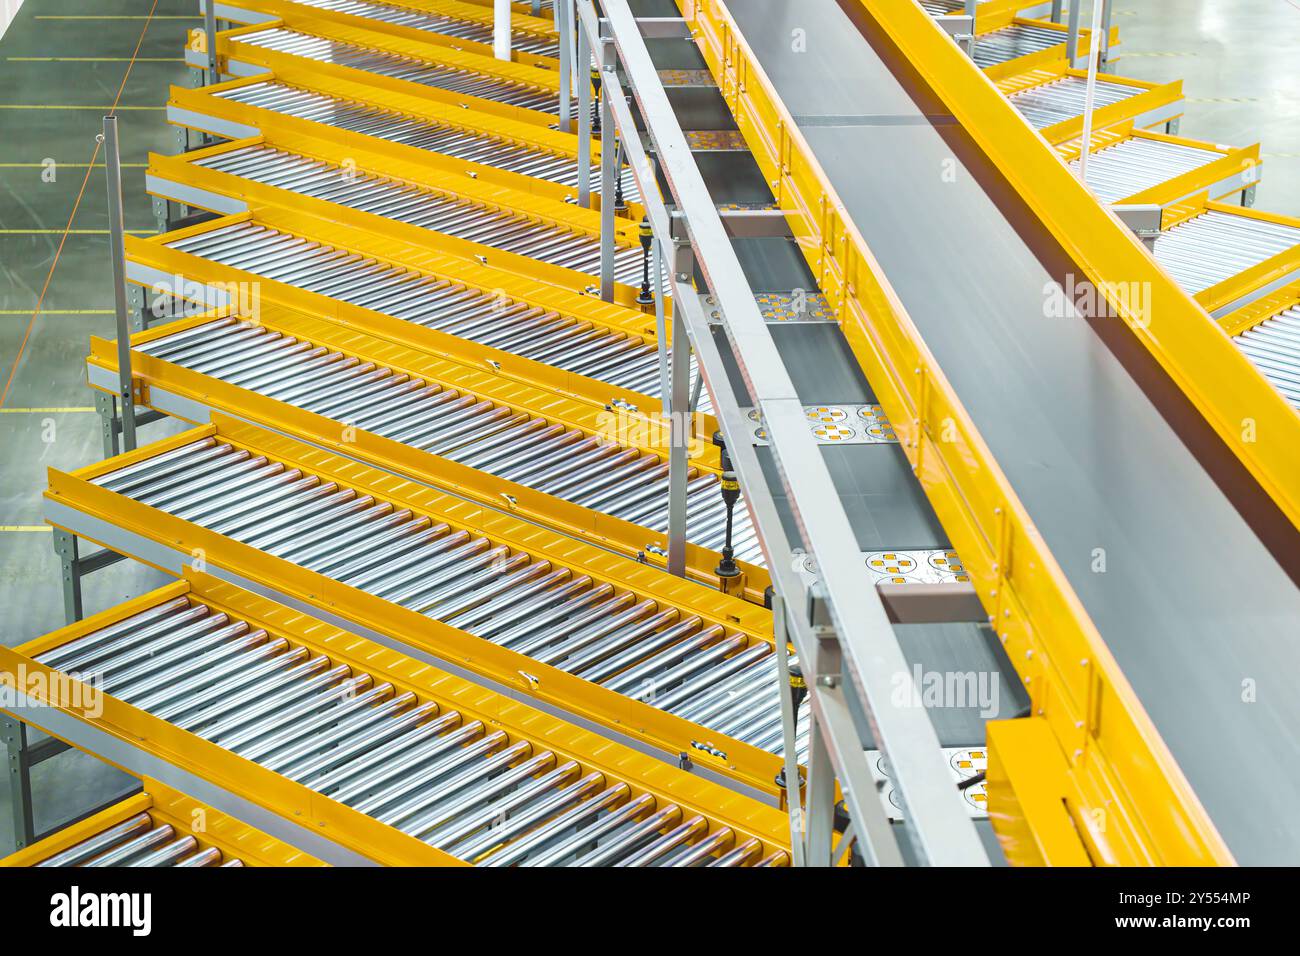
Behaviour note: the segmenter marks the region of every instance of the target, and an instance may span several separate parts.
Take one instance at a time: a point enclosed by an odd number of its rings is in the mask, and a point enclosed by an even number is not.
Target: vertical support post
[[[555,12],[559,43],[560,74],[559,79],[559,129],[564,132],[573,132],[571,111],[573,82],[572,77],[574,66],[572,62],[572,36],[574,10],[569,0],[555,0]]]
[[[115,412],[115,400],[114,396],[96,389],[95,394],[96,409],[100,417],[103,457],[107,459],[116,456],[119,452],[117,436],[117,420]]]
[[[689,370],[690,345],[682,309],[675,306],[673,313],[671,344],[671,440],[669,452],[669,505],[667,570],[672,574],[684,577],[686,570],[687,486],[689,432],[692,418],[689,406],[690,375]],[[672,268],[679,282],[689,283],[694,262],[688,240],[673,238],[673,255]]]
[[[805,847],[802,839],[804,823],[797,750],[797,713],[790,682],[788,622],[785,601],[779,593],[772,598],[773,634],[776,651],[782,723],[787,807],[789,813],[793,866],[800,867],[805,865]]]
[[[577,103],[578,113],[578,204],[586,209],[591,207],[592,85],[590,81],[591,42],[580,22],[576,22],[577,38],[577,57],[576,72],[578,91]]]
[[[53,528],[53,545],[60,560],[66,624],[73,624],[84,617],[78,544],[75,535],[58,528]]]
[[[618,156],[616,145],[615,123],[610,99],[616,95],[622,95],[612,57],[607,57],[603,59],[602,73],[601,119],[602,141],[601,153],[600,266],[600,296],[605,302],[614,301],[615,203]]]
[[[1082,0],[1071,0],[1068,12],[1068,21],[1066,50],[1067,66],[1073,68],[1077,58]]]
[[[119,146],[116,115],[108,115],[103,118],[103,141],[105,156],[109,212],[110,252],[113,268],[119,374],[118,400],[122,425],[122,441],[124,451],[133,451],[137,446],[134,398],[133,394],[125,265],[124,226]]]
[[[206,72],[206,82],[209,86],[217,84],[220,80],[217,64],[215,0],[204,0],[204,21],[207,63]]]
[[[1063,8],[1063,0],[1052,0],[1052,5],[1050,15],[1051,22],[1060,24],[1062,20]]]
[[[1103,0],[1094,0],[1088,64],[1088,70],[1082,130],[1080,142],[1079,179],[1087,186],[1087,166],[1090,153],[1092,126],[1097,78],[1099,64],[1100,34]]]
[[[667,417],[672,415],[671,375],[669,365],[669,350],[663,291],[663,271],[662,249],[659,238],[655,236],[651,241],[650,255],[653,265],[652,275],[658,349],[659,377],[662,413]]]
[[[809,866],[827,866],[831,865],[834,821],[834,806],[835,784],[832,764],[814,711],[810,711],[810,724],[807,781],[807,808],[805,817],[806,847],[805,863]]]
[[[534,16],[540,16],[542,8],[542,0],[531,0],[531,14]]]
[[[31,787],[30,760],[28,750],[26,725],[14,717],[0,713],[0,725],[6,747],[8,777],[10,790],[14,845],[15,851],[24,849],[35,841],[35,830]]]
[[[494,55],[497,59],[509,61],[511,57],[511,0],[494,0],[494,26],[493,41]]]
[[[1103,9],[1101,24],[1101,38],[1100,71],[1109,73],[1110,35],[1112,23],[1113,4],[1112,0],[1101,0]]]

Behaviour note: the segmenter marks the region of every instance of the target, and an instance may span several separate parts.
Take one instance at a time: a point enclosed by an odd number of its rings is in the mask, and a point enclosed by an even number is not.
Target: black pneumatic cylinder
[[[734,507],[740,496],[739,484],[721,432],[714,433],[713,441],[720,449],[720,466],[722,470],[720,478],[720,485],[726,513],[724,544],[721,553],[721,559],[714,572],[719,576],[720,590],[729,591],[728,582],[741,574],[740,569],[735,563],[732,543]]]

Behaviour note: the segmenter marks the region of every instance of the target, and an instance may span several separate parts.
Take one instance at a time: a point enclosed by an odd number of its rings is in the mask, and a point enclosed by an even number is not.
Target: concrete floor
[[[58,564],[41,517],[46,468],[74,469],[101,458],[99,425],[83,375],[89,335],[113,336],[111,277],[106,238],[106,196],[102,166],[87,170],[103,114],[122,88],[120,119],[127,228],[151,232],[154,220],[142,184],[147,151],[173,152],[173,138],[161,112],[169,84],[188,82],[179,54],[186,30],[200,22],[194,0],[158,0],[153,21],[146,21],[152,0],[27,0],[0,41],[0,384],[12,376],[0,407],[0,640],[12,647],[64,624]],[[1181,132],[1189,137],[1234,144],[1262,141],[1266,171],[1256,199],[1260,209],[1300,216],[1300,72],[1295,61],[1300,5],[1292,0],[1114,0],[1121,37],[1113,72],[1159,82],[1182,77],[1188,104]],[[130,779],[94,759],[72,751],[42,766],[33,776],[39,828],[84,811],[130,786]],[[85,580],[85,613],[93,613],[165,583],[165,575],[125,561]],[[0,787],[0,855],[11,848],[8,788]],[[180,429],[162,422],[141,431],[146,442]],[[41,178],[51,159],[56,165],[53,183]]]

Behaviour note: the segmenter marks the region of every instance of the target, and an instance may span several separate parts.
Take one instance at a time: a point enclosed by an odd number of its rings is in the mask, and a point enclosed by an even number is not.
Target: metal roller
[[[1294,307],[1234,336],[1233,340],[1236,345],[1287,400],[1295,409],[1300,410],[1300,308]]]
[[[649,343],[519,301],[506,300],[454,282],[433,278],[335,247],[289,235],[254,222],[243,222],[168,242],[168,247],[220,264],[459,337],[656,398],[661,394],[657,348]]]
[[[1232,277],[1300,244],[1300,228],[1245,216],[1210,210],[1193,217],[1164,231],[1154,240],[1154,256],[1185,291],[1194,295]]]
[[[618,445],[615,438],[595,437],[475,396],[312,346],[307,342],[227,317],[193,328],[177,336],[154,339],[137,347],[144,353],[270,397],[619,518],[635,515],[638,523],[654,532],[666,532],[668,522],[667,462],[659,456]],[[690,469],[687,488],[688,540],[717,552],[724,545],[725,509],[716,475]],[[746,509],[735,511],[733,541],[739,559],[762,566],[764,559]]]
[[[1032,24],[1014,23],[1006,27],[978,35],[974,47],[973,58],[976,64],[982,68],[993,66],[1024,56],[1040,52],[1065,43],[1067,38],[1063,32]]]
[[[366,0],[293,0],[299,5],[334,11],[382,23],[404,26],[489,45],[493,45],[493,28],[477,21],[458,19],[448,15]],[[558,41],[539,38],[535,35],[513,31],[511,43],[512,49],[544,56],[559,57]]]
[[[559,110],[558,96],[539,87],[526,85],[467,70],[438,65],[416,58],[278,27],[237,36],[238,43],[275,51],[314,61],[335,64],[357,70],[558,116]]]
[[[574,270],[599,277],[601,256],[599,237],[538,221],[523,213],[484,207],[477,203],[355,169],[350,169],[259,144],[196,160],[197,165],[301,195],[309,196]],[[614,280],[634,286],[641,280],[643,254],[639,246],[617,248],[614,255]]]
[[[532,658],[773,753],[782,753],[777,667],[771,646],[708,624],[686,610],[641,599],[569,569],[494,545],[487,539],[394,509],[334,483],[210,439],[96,478],[99,485]],[[282,741],[254,704],[221,716],[213,685],[241,694],[236,675],[256,674],[278,693],[273,705],[289,734],[305,717],[310,702],[289,699],[288,691],[307,682],[332,687],[341,680],[320,661],[305,661],[260,631],[240,632],[240,623],[179,608],[160,619],[141,619],[138,634],[110,630],[49,652],[52,662],[77,663],[96,674],[106,691],[151,711],[155,709],[198,733],[211,720],[219,743],[255,747],[259,758],[275,753],[285,760],[303,759],[306,753],[280,751]],[[390,696],[391,688],[348,687],[379,707]],[[805,710],[797,746],[802,758],[808,741]],[[249,736],[259,727],[269,735],[258,744]],[[252,712],[258,716],[239,725],[235,717]]]
[[[1129,137],[1115,144],[1093,151],[1088,158],[1088,186],[1103,202],[1114,203],[1152,188],[1222,158],[1221,152],[1143,137]],[[1078,170],[1079,159],[1070,161],[1071,168]]]
[[[1040,129],[1080,116],[1084,110],[1087,83],[1083,78],[1068,76],[1010,94],[1008,99],[1033,127]],[[1144,92],[1144,88],[1098,79],[1095,93],[1095,109],[1114,104]]]
[[[215,92],[210,95],[281,114],[455,158],[525,175],[575,189],[578,185],[578,168],[575,160],[542,150],[507,143],[484,133],[412,117],[374,105],[349,100],[276,81],[264,81]],[[622,192],[631,201],[639,201],[638,187],[629,167],[623,166],[620,173]],[[598,195],[602,186],[599,163],[591,165],[590,189]]]
[[[709,833],[702,817],[672,803],[658,807],[652,794],[634,795],[626,783],[608,781],[600,771],[584,771],[576,762],[523,739],[518,739],[409,693],[396,694],[389,683],[325,660],[313,674],[299,664],[310,652],[274,637],[275,656],[291,659],[271,671],[246,658],[237,639],[226,636],[227,653],[244,664],[230,676],[201,671],[145,702],[129,692],[126,699],[155,715],[188,713],[178,726],[471,863],[495,866],[547,866],[594,860],[607,865],[757,865],[757,848],[737,856],[735,832],[722,826]],[[213,650],[195,636],[194,620],[213,620],[209,633],[219,633],[228,620],[205,605],[183,599],[138,614],[40,656],[43,661],[95,657],[109,693],[125,686],[161,645],[180,659],[203,659]],[[216,865],[221,857],[166,825],[158,827],[142,813],[48,860],[45,865]],[[238,706],[198,705],[199,698],[221,686],[237,688]]]
[[[39,867],[108,867],[112,866],[145,867],[243,865],[234,859],[223,864],[221,851],[213,847],[202,848],[195,837],[188,835],[178,836],[170,824],[156,824],[146,811],[109,827],[35,864]],[[122,623],[126,632],[130,632],[133,624],[152,626],[159,617],[147,612]],[[169,612],[162,611],[165,620]]]

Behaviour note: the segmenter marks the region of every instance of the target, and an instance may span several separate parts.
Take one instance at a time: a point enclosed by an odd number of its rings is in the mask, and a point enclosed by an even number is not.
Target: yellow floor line
[[[58,229],[0,229],[0,235],[32,235],[49,234],[62,235],[66,230]],[[66,231],[70,235],[79,234],[88,234],[97,235],[108,234],[109,230],[105,229],[71,229]],[[155,235],[157,230],[128,229],[126,233],[138,235]]]
[[[164,110],[165,106],[145,106],[119,105],[115,107],[98,105],[69,105],[47,104],[0,104],[0,109],[29,110],[92,110],[104,112],[127,110],[146,111],[159,111]]]
[[[98,410],[91,406],[74,406],[70,407],[41,407],[19,408],[0,408],[0,414],[29,414],[52,413],[93,413]]]
[[[40,20],[169,20],[196,20],[201,18],[196,15],[61,15],[36,15],[33,19]]]
[[[52,530],[51,526],[47,525],[0,525],[0,532],[48,532]]]
[[[40,308],[41,314],[88,315],[116,315],[115,309],[91,309],[73,310]],[[36,309],[32,307],[25,309],[6,309],[0,310],[0,315],[19,315],[30,316]]]
[[[60,56],[30,57],[10,56],[5,59],[11,62],[132,62],[131,57],[70,57]],[[184,58],[166,57],[137,57],[133,62],[185,62]]]
[[[18,163],[0,163],[0,168],[46,168],[47,163]],[[95,168],[103,168],[104,164],[100,163],[89,164],[88,163],[57,163],[57,168],[86,168],[88,164]],[[148,163],[124,163],[119,164],[123,168],[148,168]]]

